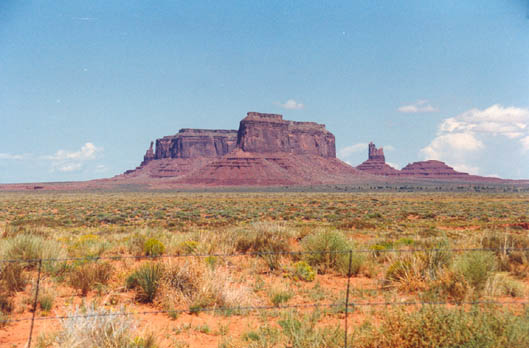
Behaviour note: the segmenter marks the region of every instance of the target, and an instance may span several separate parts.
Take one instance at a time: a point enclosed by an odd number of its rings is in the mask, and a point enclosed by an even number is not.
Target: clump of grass
[[[376,326],[367,322],[356,330],[353,339],[355,347],[364,348],[438,348],[469,347],[492,348],[499,347],[512,348],[525,347],[529,346],[529,309],[520,315],[493,307],[473,307],[470,311],[463,308],[451,308],[431,305],[433,306],[423,306],[416,310],[408,311],[402,308],[394,308],[385,312],[381,317],[381,324]]]
[[[526,288],[523,283],[511,277],[506,273],[498,273],[493,275],[487,280],[484,291],[486,295],[491,296],[500,296],[521,297],[525,296],[526,292]]]
[[[317,268],[319,273],[324,273],[333,270],[345,275],[348,271],[349,251],[353,249],[353,245],[345,235],[339,231],[329,230],[317,230],[316,232],[305,237],[302,241],[303,250],[308,253],[304,257],[306,262],[310,265]],[[355,275],[359,273],[365,259],[362,255],[352,252],[351,274]]]
[[[81,295],[84,296],[97,285],[106,285],[110,279],[113,272],[113,268],[111,264],[105,262],[101,263],[95,262],[88,262],[72,269],[69,278],[69,282],[72,287],[81,291]]]
[[[127,279],[127,288],[133,288],[137,289],[137,296],[140,301],[147,302],[152,302],[156,296],[164,273],[164,269],[162,264],[153,262],[149,262],[142,265],[131,274]]]
[[[275,307],[279,306],[282,304],[286,303],[293,297],[293,293],[288,288],[282,287],[276,287],[271,289],[270,288],[269,295],[270,300]]]
[[[165,245],[157,239],[155,238],[149,238],[144,242],[143,249],[145,255],[150,256],[156,257],[162,255],[165,251]]]

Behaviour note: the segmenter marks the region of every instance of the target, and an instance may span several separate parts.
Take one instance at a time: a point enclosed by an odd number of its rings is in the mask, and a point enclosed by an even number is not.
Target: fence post
[[[42,263],[42,259],[39,259],[38,264],[38,270],[36,286],[35,295],[33,305],[33,311],[30,329],[28,343],[28,348],[31,348],[32,336],[37,308],[38,298],[40,283],[41,273]]]
[[[349,299],[350,285],[350,281],[352,274],[351,267],[352,269],[352,250],[349,250],[349,257],[347,278],[347,287],[345,303],[345,331],[344,344],[344,348],[347,348],[348,344],[348,313]]]

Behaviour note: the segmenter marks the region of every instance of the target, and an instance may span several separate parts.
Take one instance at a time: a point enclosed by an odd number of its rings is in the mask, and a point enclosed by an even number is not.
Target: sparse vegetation
[[[60,258],[42,262],[40,289],[36,317],[66,315],[69,308],[77,308],[77,314],[127,312],[165,312],[154,316],[122,316],[137,323],[130,326],[107,319],[113,328],[128,328],[122,336],[111,334],[122,347],[180,347],[204,345],[228,347],[330,347],[343,345],[343,319],[349,259],[351,254],[350,303],[413,302],[441,303],[430,308],[386,306],[353,306],[354,347],[420,347],[417,342],[442,347],[447,341],[462,347],[479,346],[482,342],[472,335],[478,331],[501,347],[525,346],[522,335],[528,317],[521,303],[528,293],[529,252],[511,249],[529,247],[528,221],[529,202],[526,195],[390,194],[240,194],[164,193],[44,194],[37,195],[9,194],[0,196],[0,257],[23,261],[0,264],[0,325],[20,325],[8,319],[27,318],[31,313],[36,286],[38,259]],[[67,347],[71,332],[64,328],[39,338],[38,347]],[[479,301],[487,302],[510,297],[511,305],[493,309],[480,307],[481,313],[466,303]],[[311,314],[305,305],[330,304]],[[300,310],[292,313],[283,306],[300,306]],[[462,251],[469,248],[494,249],[490,251]],[[150,325],[155,328],[153,336],[143,329]],[[273,309],[248,311],[253,306]],[[187,313],[196,314],[192,326]],[[491,318],[494,310],[498,311],[498,319]],[[95,325],[96,321],[86,320],[85,325]],[[97,306],[86,306],[92,300]]]

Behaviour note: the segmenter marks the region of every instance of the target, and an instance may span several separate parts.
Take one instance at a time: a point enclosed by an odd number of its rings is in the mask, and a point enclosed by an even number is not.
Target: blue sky
[[[356,166],[365,159],[369,140],[385,148],[387,161],[399,167],[418,160],[440,159],[459,169],[483,175],[496,175],[507,178],[529,178],[529,18],[526,0],[450,1],[375,1],[158,1],[2,0],[0,10],[0,183],[79,180],[113,176],[138,165],[150,141],[187,127],[236,129],[247,111],[282,113],[286,119],[321,122],[336,136],[339,157]]]

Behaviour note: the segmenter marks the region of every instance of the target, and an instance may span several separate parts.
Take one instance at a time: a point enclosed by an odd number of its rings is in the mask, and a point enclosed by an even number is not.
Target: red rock
[[[421,161],[412,163],[402,168],[401,172],[401,176],[427,177],[444,178],[462,178],[469,177],[469,174],[455,171],[453,168],[447,165],[443,162],[436,160],[430,160],[426,161]]]
[[[396,176],[400,175],[400,171],[392,167],[385,163],[385,158],[383,148],[377,149],[375,145],[371,141],[368,147],[368,160],[367,160],[355,168],[373,175]]]

